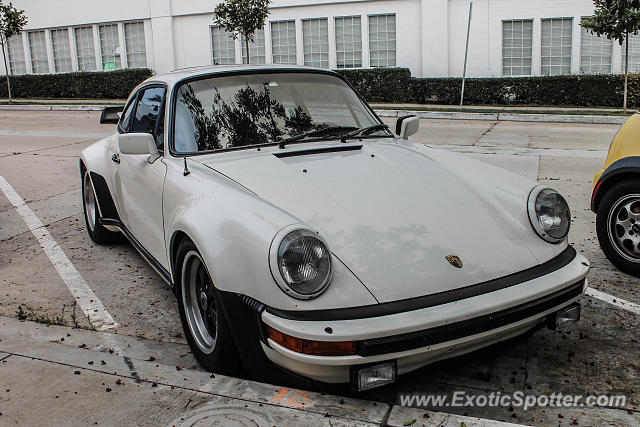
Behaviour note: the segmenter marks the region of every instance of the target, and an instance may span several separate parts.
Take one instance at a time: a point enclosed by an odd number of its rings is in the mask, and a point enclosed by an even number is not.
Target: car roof
[[[333,72],[330,70],[320,68],[291,65],[274,65],[270,64],[266,65],[258,65],[240,64],[238,65],[213,65],[194,67],[179,69],[166,73],[154,76],[144,82],[143,84],[155,82],[165,83],[169,85],[173,85],[177,82],[186,78],[210,75],[214,75],[218,73],[235,72],[241,72],[245,71],[249,72],[262,71],[304,71]]]

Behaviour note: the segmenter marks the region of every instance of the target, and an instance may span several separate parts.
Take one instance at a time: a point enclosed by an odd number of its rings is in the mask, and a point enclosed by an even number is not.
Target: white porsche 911
[[[89,234],[96,243],[108,243],[123,234],[175,291],[186,338],[197,360],[208,370],[232,374],[242,367],[253,378],[272,381],[305,380],[329,383],[351,383],[355,390],[365,390],[392,382],[400,374],[519,335],[542,325],[557,329],[580,319],[578,299],[587,287],[588,261],[567,244],[571,215],[566,201],[559,193],[536,182],[467,157],[407,140],[418,128],[417,117],[399,117],[394,135],[342,77],[332,71],[288,66],[246,66],[191,69],[153,77],[135,88],[124,109],[105,108],[100,122],[117,124],[117,132],[83,150],[80,161],[85,218]]]

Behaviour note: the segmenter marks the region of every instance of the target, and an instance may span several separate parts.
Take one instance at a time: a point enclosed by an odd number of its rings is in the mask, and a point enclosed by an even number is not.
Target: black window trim
[[[164,94],[161,103],[161,107],[158,113],[159,118],[166,110],[168,86],[166,83],[160,82],[151,82],[142,86],[138,87],[134,94],[126,105],[123,112],[133,103],[135,104],[131,113],[135,119],[135,116],[140,95],[146,90],[152,88],[164,88]],[[119,134],[132,133],[131,128],[133,121],[130,122],[128,128],[126,130],[121,127],[121,123],[124,116],[123,114],[117,126],[117,130]],[[157,138],[158,123],[158,120],[157,119],[152,135]],[[162,149],[157,150],[162,156],[164,152],[164,142],[163,140]],[[166,135],[166,128],[165,133]]]
[[[340,74],[331,70],[297,68],[293,67],[281,67],[283,68],[254,69],[219,71],[212,71],[195,76],[187,77],[179,80],[173,84],[169,108],[169,128],[164,132],[168,131],[168,144],[169,152],[172,157],[179,158],[241,150],[254,149],[264,147],[278,146],[279,142],[226,148],[222,149],[180,153],[174,150],[175,107],[177,100],[178,93],[177,88],[182,85],[191,82],[220,77],[225,77],[237,75],[266,74],[299,73],[322,74],[337,77],[343,81],[349,88],[353,90],[357,97],[378,122],[383,124],[383,122],[373,109],[350,83]],[[313,141],[319,141],[329,139],[325,137],[321,138],[306,139],[294,143],[305,143]],[[390,135],[378,136],[382,138],[394,138],[393,133],[388,134]]]

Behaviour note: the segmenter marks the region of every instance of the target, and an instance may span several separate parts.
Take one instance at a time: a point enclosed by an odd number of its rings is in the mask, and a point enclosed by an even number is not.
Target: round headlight
[[[276,270],[279,277],[275,277],[278,284],[285,292],[294,297],[304,299],[314,298],[323,292],[328,286],[331,280],[332,268],[331,254],[325,242],[319,238],[317,234],[309,230],[303,229],[297,229],[286,234],[280,242],[276,253],[271,256],[272,271]],[[276,265],[273,265],[274,260]]]
[[[528,209],[531,223],[536,232],[545,240],[552,243],[556,243],[562,241],[567,235],[570,229],[571,215],[570,209],[564,197],[554,190],[547,187],[539,186],[532,191],[529,197]]]

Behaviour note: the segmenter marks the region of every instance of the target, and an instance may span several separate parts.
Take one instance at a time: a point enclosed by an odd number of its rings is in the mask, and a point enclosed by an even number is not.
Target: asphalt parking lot
[[[640,280],[616,271],[601,252],[595,235],[594,215],[589,209],[592,176],[602,166],[607,148],[619,125],[606,125],[438,120],[422,120],[421,129],[414,140],[464,153],[529,176],[562,191],[571,206],[574,219],[569,241],[591,261],[590,286],[612,297],[613,304],[592,296],[583,297],[582,322],[562,332],[540,330],[527,340],[516,340],[424,368],[400,379],[397,384],[352,397],[380,402],[397,403],[399,393],[451,393],[462,390],[470,394],[498,391],[510,392],[582,394],[623,394],[627,396],[626,408],[584,408],[564,409],[534,408],[524,411],[514,408],[463,407],[447,408],[446,412],[525,424],[632,425],[640,423],[640,312],[631,305],[622,306],[620,300],[640,305]],[[154,344],[154,359],[187,370],[199,370],[185,343],[174,296],[168,287],[130,245],[95,246],[86,234],[81,205],[78,153],[95,140],[112,132],[114,125],[98,125],[99,112],[0,111],[0,174],[42,222],[63,253],[119,326],[111,331],[121,336],[142,338]],[[74,297],[12,201],[0,190],[0,317],[14,319],[18,317],[88,329],[92,327],[74,301]],[[0,398],[0,412],[9,399],[8,393]],[[0,365],[0,385],[4,385],[2,371],[10,368]],[[333,392],[349,395],[348,389],[336,388]],[[25,405],[23,417],[30,412]]]

